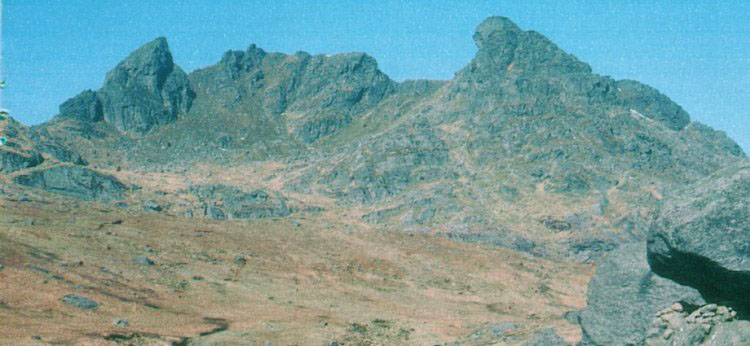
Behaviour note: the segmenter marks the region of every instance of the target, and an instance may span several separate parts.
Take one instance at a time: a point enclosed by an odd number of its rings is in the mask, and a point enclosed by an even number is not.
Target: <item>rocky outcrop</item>
[[[571,344],[565,342],[565,340],[558,336],[553,328],[545,328],[540,331],[535,335],[533,339],[524,344],[524,346],[567,346]]]
[[[143,135],[155,126],[173,122],[181,115],[185,115],[190,108],[195,95],[189,84],[187,76],[178,66],[174,64],[165,38],[158,38],[131,53],[127,58],[111,71],[107,75],[104,87],[97,92],[102,101],[102,106],[105,120],[119,130],[125,132],[131,132]]]
[[[21,185],[39,188],[52,193],[68,196],[91,201],[97,200],[110,201],[122,198],[123,193],[127,190],[126,186],[113,177],[96,171],[78,166],[57,166],[37,171],[25,175],[21,175],[14,178],[14,182]]]
[[[636,81],[628,80],[616,81],[617,95],[624,107],[636,110],[646,117],[663,123],[673,130],[681,130],[690,123],[690,118],[687,112],[656,89]]]
[[[218,184],[212,185],[194,185],[189,188],[188,192],[196,196],[203,205],[204,212],[204,216],[217,220],[232,219],[257,219],[269,217],[282,217],[291,214],[291,209],[287,206],[285,198],[279,194],[270,194],[262,190],[256,190],[249,192],[242,191],[241,189],[231,186]]]
[[[263,121],[277,122],[280,117],[286,120],[287,130],[303,143],[311,143],[349,126],[353,118],[375,107],[378,103],[396,90],[396,83],[378,69],[377,62],[371,57],[363,53],[353,53],[330,55],[311,55],[302,51],[292,55],[266,52],[252,44],[246,51],[227,51],[219,64],[194,72],[191,77],[211,99],[212,106],[218,105],[229,113],[249,113],[255,116],[264,115]]]
[[[646,260],[646,249],[644,243],[634,243],[621,246],[604,257],[597,267],[596,273],[589,284],[587,296],[587,308],[579,314],[578,321],[582,328],[583,334],[582,345],[637,345],[642,343],[650,322],[658,311],[670,306],[675,302],[681,302],[686,305],[697,306],[703,305],[704,301],[698,291],[692,288],[680,285],[670,280],[661,277],[651,271]]]
[[[195,94],[191,88],[186,74],[174,63],[165,38],[157,38],[134,51],[124,60],[108,73],[103,87],[97,91],[86,90],[75,97],[63,103],[60,107],[59,118],[71,118],[86,122],[106,121],[121,132],[143,135],[156,126],[174,122],[178,117],[186,114],[192,104]]]
[[[72,118],[87,122],[95,122],[103,119],[103,114],[102,105],[97,93],[91,90],[85,90],[76,96],[66,101],[59,106],[59,116],[63,118]]]
[[[676,303],[670,307],[658,312],[657,317],[652,321],[651,327],[646,334],[645,345],[654,346],[688,346],[713,345],[717,346],[730,345],[745,345],[750,344],[750,322],[735,319],[736,313],[731,308],[714,304],[706,305],[692,311],[687,311],[680,303]]]
[[[662,209],[658,220],[651,228],[648,238],[648,261],[653,271],[682,284],[694,287],[700,291],[708,301],[732,306],[745,316],[750,312],[750,302],[747,298],[747,290],[750,285],[750,162],[744,161],[705,178],[674,194]]]
[[[18,152],[0,148],[0,172],[5,173],[9,173],[37,166],[44,161],[43,157],[37,152],[33,152],[26,154],[22,154]]]

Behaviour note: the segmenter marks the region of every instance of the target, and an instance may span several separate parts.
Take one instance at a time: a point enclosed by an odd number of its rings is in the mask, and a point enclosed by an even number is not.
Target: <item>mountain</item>
[[[323,55],[270,53],[253,44],[243,51],[227,51],[216,64],[186,74],[174,63],[166,39],[159,38],[135,50],[109,73],[99,91],[86,90],[62,104],[58,114],[49,122],[28,128],[10,119],[2,124],[11,144],[0,148],[0,190],[7,203],[68,204],[85,211],[89,204],[127,218],[142,218],[184,227],[191,224],[235,228],[238,222],[280,229],[267,223],[285,219],[320,236],[359,229],[428,238],[428,242],[457,241],[460,247],[486,246],[510,249],[511,257],[543,262],[550,268],[570,266],[569,275],[586,274],[590,264],[622,244],[645,242],[653,221],[659,219],[664,196],[746,160],[745,152],[722,132],[693,121],[681,107],[655,89],[633,80],[617,80],[591,72],[592,68],[535,31],[524,31],[505,17],[490,17],[478,26],[473,37],[478,49],[474,58],[449,81],[416,80],[395,82],[379,69],[375,59],[363,53]],[[622,259],[638,271],[622,275],[623,279],[651,273],[644,257]],[[594,330],[603,324],[585,311],[583,329]],[[654,280],[661,287],[682,292],[678,283]],[[574,291],[582,302],[585,294],[562,284],[555,293]],[[142,225],[158,239],[170,239],[151,225]],[[559,295],[544,304],[561,304],[566,298]],[[639,310],[636,315],[650,316],[654,311]],[[602,278],[592,287],[607,287]],[[199,250],[205,245],[180,245]],[[657,297],[653,301],[665,302],[672,298]],[[311,251],[332,251],[324,246]],[[540,332],[539,338],[554,337]]]

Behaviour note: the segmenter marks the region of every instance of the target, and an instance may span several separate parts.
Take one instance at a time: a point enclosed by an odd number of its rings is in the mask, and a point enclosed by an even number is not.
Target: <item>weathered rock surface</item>
[[[97,95],[97,93],[91,90],[85,90],[76,96],[66,101],[59,106],[59,116],[63,118],[73,118],[87,122],[95,122],[103,119],[103,115],[102,104]]]
[[[15,151],[7,150],[0,148],[0,172],[5,173],[9,173],[28,168],[37,166],[44,161],[43,157],[38,153],[34,152],[27,154],[22,154]]]
[[[662,209],[658,220],[649,232],[648,241],[648,260],[652,270],[662,276],[698,289],[708,301],[732,306],[745,316],[750,312],[750,302],[747,298],[747,291],[750,286],[750,162],[744,161],[714,174],[674,194]]]
[[[99,304],[85,297],[73,294],[68,294],[63,297],[62,300],[65,303],[77,307],[81,309],[88,310],[96,309],[99,305]]]
[[[227,218],[236,219],[256,219],[270,217],[280,217],[289,215],[292,211],[287,205],[284,197],[277,193],[270,194],[262,190],[255,190],[250,192],[246,192],[236,187],[218,184],[211,185],[195,185],[190,187],[188,192],[198,197],[199,201],[204,205],[204,215],[217,220],[223,220]]]
[[[59,117],[76,119],[85,122],[105,121],[121,132],[143,135],[156,126],[174,122],[178,117],[186,114],[191,107],[195,94],[191,88],[186,74],[174,63],[165,38],[161,37],[137,49],[108,73],[103,87],[96,92],[87,90],[65,102],[60,107]]]
[[[186,114],[190,107],[195,96],[191,88],[186,74],[174,63],[165,38],[158,38],[138,49],[116,67],[108,73],[105,83],[98,93],[102,101],[103,114],[106,121],[122,131],[144,134],[155,126],[173,122],[181,115]]]
[[[670,306],[675,302],[682,302],[687,305],[703,305],[704,301],[697,290],[681,285],[652,273],[646,260],[646,248],[644,243],[634,243],[620,246],[604,257],[598,266],[596,273],[589,284],[587,296],[587,308],[581,312],[578,319],[583,331],[582,345],[612,345],[641,344],[651,321],[658,311]]]
[[[658,313],[646,335],[645,345],[660,346],[739,345],[745,345],[750,344],[750,321],[735,320],[736,312],[730,308],[713,304],[703,306],[691,312],[685,310],[679,302]]]
[[[569,344],[559,336],[556,333],[554,329],[550,328],[546,328],[538,332],[533,339],[526,343],[524,346],[568,346]]]
[[[120,199],[125,191],[127,190],[126,186],[113,177],[96,171],[78,166],[57,166],[33,172],[26,175],[21,175],[14,178],[14,182],[21,185],[39,188],[54,193],[78,198],[91,201],[96,200],[109,201]]]

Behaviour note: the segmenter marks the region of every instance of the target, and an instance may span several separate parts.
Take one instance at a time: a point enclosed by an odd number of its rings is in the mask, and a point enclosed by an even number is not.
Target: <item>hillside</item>
[[[0,122],[10,144],[0,148],[0,191],[3,291],[9,293],[0,302],[0,316],[9,321],[0,332],[12,340],[27,340],[35,334],[47,342],[201,342],[200,334],[211,340],[293,343],[307,339],[317,344],[402,343],[524,343],[551,326],[569,343],[583,339],[580,328],[562,318],[565,313],[586,307],[586,286],[597,260],[622,244],[645,241],[651,224],[659,217],[664,196],[746,160],[745,152],[723,133],[693,121],[681,107],[655,89],[639,82],[602,76],[537,32],[523,30],[505,17],[490,17],[479,25],[473,37],[478,49],[474,59],[447,81],[415,80],[396,82],[379,70],[376,60],[364,53],[323,55],[270,53],[253,44],[243,51],[226,51],[217,64],[187,73],[174,63],[166,38],[158,38],[135,50],[108,73],[100,90],[86,90],[62,104],[58,115],[46,123],[28,128],[10,118]],[[103,305],[93,313],[62,305],[62,295],[83,293]],[[112,319],[128,316],[130,327],[112,326]],[[155,260],[150,264],[135,264],[136,255]]]

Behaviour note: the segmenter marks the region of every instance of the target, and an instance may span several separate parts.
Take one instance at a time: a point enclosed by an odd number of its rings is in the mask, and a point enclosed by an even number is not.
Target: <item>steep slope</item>
[[[60,105],[60,117],[76,118],[88,122],[105,121],[121,132],[143,135],[156,126],[174,122],[178,116],[186,114],[191,105],[194,95],[184,72],[174,64],[165,38],[162,37],[146,44],[133,52],[123,61],[107,74],[104,86],[97,92],[87,90]]]

